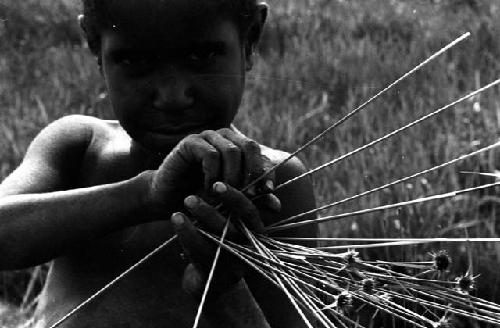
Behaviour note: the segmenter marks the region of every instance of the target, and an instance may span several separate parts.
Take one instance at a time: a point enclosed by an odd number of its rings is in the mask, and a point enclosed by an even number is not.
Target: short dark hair
[[[102,29],[111,27],[112,23],[110,18],[111,16],[106,5],[110,0],[81,0],[83,3],[83,19],[81,22],[82,28],[84,29],[90,50],[96,55],[100,56],[100,34]],[[248,28],[258,10],[258,0],[212,0],[220,5],[219,9],[221,13],[226,14],[236,23],[241,37]],[[201,1],[208,1],[206,0],[198,0]]]

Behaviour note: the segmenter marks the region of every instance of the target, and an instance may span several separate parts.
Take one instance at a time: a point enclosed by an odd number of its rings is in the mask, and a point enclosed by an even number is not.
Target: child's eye
[[[207,68],[212,65],[216,63],[218,57],[223,55],[227,52],[224,44],[220,42],[201,42],[203,43],[196,44],[191,47],[187,49],[186,58],[189,64],[190,65],[196,68]]]
[[[121,65],[126,66],[132,67],[133,66],[144,66],[150,64],[150,59],[145,57],[135,56],[128,56],[117,59],[117,63]]]
[[[122,70],[128,74],[135,75],[140,75],[149,71],[154,65],[154,60],[150,57],[138,54],[124,54],[115,57],[114,61]]]
[[[140,51],[130,50],[119,50],[112,52],[111,57],[112,61],[116,64],[121,65],[126,67],[128,66],[143,65],[148,64],[151,60],[149,54]]]
[[[199,49],[189,52],[188,57],[189,62],[193,64],[193,65],[202,66],[206,66],[214,62],[218,53],[216,49],[213,49],[207,48],[205,49]]]

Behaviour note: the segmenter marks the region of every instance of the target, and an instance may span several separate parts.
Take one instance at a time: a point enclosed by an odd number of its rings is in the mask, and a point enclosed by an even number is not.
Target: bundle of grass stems
[[[498,186],[500,181],[478,186],[381,206],[306,220],[302,218],[404,182],[443,168],[500,146],[500,141],[443,163],[361,193],[286,219],[266,227],[267,234],[255,234],[249,230],[238,220],[231,221],[246,235],[247,243],[239,244],[225,239],[230,217],[220,237],[199,229],[201,233],[218,245],[193,326],[197,327],[221,251],[230,253],[282,290],[303,320],[307,327],[364,327],[358,316],[362,308],[371,308],[372,318],[381,313],[385,313],[399,322],[404,322],[413,327],[451,327],[453,318],[466,318],[492,325],[500,325],[500,305],[471,295],[477,275],[471,266],[462,276],[452,277],[447,273],[451,260],[446,251],[438,251],[430,255],[428,262],[392,262],[361,258],[355,249],[435,243],[448,243],[499,242],[498,238],[414,238],[410,239],[378,238],[369,239],[335,238],[271,238],[272,233],[306,225],[345,219],[369,213],[381,212],[406,206],[451,198],[461,194]],[[466,33],[438,51],[343,117],[242,190],[246,190],[311,145],[396,85],[470,35]],[[467,94],[432,112],[358,148],[276,187],[276,190],[321,170],[394,136],[500,83],[499,79]],[[55,328],[83,307],[122,279],[130,272],[176,240],[174,236],[159,246],[70,312],[50,327]],[[304,241],[328,243],[337,242],[334,246],[307,247],[300,245]],[[478,174],[495,176],[495,174],[476,172]],[[338,242],[349,242],[340,246]]]

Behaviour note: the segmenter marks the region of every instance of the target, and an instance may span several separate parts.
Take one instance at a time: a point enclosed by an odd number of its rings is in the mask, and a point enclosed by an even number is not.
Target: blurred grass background
[[[236,125],[261,143],[284,150],[292,151],[437,50],[466,31],[470,31],[472,36],[369,106],[367,110],[350,120],[300,156],[307,166],[313,168],[370,141],[499,77],[500,31],[500,0],[481,1],[467,0],[269,0],[271,14],[259,48],[259,58],[247,81],[247,90]],[[66,114],[77,113],[113,119],[104,86],[95,62],[81,37],[76,18],[80,7],[76,0],[0,0],[0,178],[4,178],[19,164],[30,141],[48,123]],[[499,89],[495,88],[463,103],[427,122],[314,176],[317,205],[329,203],[446,161],[497,140],[500,126]],[[494,190],[457,197],[452,200],[434,202],[322,225],[321,236],[341,237],[498,237],[497,206],[500,200]],[[389,260],[430,260],[429,252],[446,248],[454,260],[449,277],[465,273],[470,259],[475,273],[480,273],[476,295],[500,302],[500,291],[497,270],[500,260],[500,243],[444,244],[377,249],[362,252],[362,258]],[[492,172],[500,165],[498,152],[484,155],[419,179],[343,205],[321,214],[337,213],[376,206],[458,189],[487,182],[475,176],[460,174],[461,170]],[[0,273],[0,298],[3,302],[28,309],[43,282],[43,269]],[[17,319],[3,314],[0,306],[0,324],[5,326]],[[466,255],[470,248],[472,257]]]

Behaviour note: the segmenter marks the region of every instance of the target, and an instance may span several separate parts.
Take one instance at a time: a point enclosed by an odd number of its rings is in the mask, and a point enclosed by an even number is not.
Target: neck
[[[141,165],[144,170],[148,170],[157,169],[161,164],[169,152],[161,152],[151,149],[145,147],[133,140],[132,141],[130,151],[131,156],[137,159],[137,162],[142,164]]]

